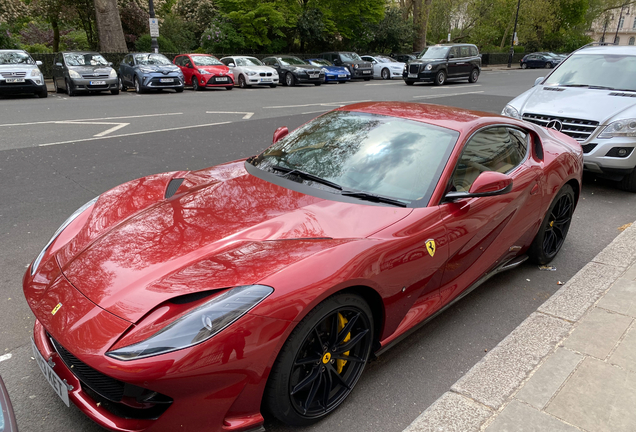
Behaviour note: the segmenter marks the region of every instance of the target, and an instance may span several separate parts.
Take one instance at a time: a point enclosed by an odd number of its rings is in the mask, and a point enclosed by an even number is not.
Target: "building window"
[[[614,44],[619,45],[620,43],[620,37],[616,36],[614,40]]]
[[[629,45],[634,45],[636,40],[636,38],[634,37],[630,37],[629,41]]]
[[[636,18],[635,16],[632,28],[635,29],[636,29]]]
[[[625,17],[623,16],[621,16],[619,20],[618,27],[620,29],[622,29],[624,24]]]

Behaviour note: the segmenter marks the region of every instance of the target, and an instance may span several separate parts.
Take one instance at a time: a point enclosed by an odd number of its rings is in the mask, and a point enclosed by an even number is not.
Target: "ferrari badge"
[[[62,303],[58,303],[55,307],[51,312],[52,315],[55,315],[62,306]]]
[[[426,241],[426,244],[427,250],[431,257],[433,257],[435,253],[436,249],[436,245],[434,240],[432,239],[430,239]]]

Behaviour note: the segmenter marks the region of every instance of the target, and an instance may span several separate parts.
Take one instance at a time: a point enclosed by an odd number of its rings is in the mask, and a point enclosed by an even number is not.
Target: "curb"
[[[484,430],[512,402],[512,398],[525,383],[556,350],[559,345],[573,332],[579,319],[599,301],[615,282],[636,260],[636,222],[617,237],[511,333],[476,364],[447,391],[410,424],[403,432],[462,432]]]

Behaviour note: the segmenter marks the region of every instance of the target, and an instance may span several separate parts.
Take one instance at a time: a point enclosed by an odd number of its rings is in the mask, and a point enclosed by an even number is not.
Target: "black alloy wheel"
[[[474,68],[471,72],[470,77],[469,75],[468,82],[470,83],[476,83],[479,77],[479,70],[476,68]]]
[[[561,248],[567,235],[570,226],[575,205],[575,197],[573,189],[570,185],[565,185],[559,192],[554,199],[547,212],[537,234],[530,247],[528,254],[531,260],[535,263],[541,265],[547,264],[553,260]]]
[[[195,91],[199,91],[200,89],[199,83],[198,82],[198,78],[194,75],[193,74],[192,81],[192,90]]]
[[[269,377],[264,402],[271,413],[280,420],[291,426],[303,426],[311,424],[321,419],[337,408],[351,392],[362,373],[371,351],[373,336],[373,322],[372,313],[366,301],[355,294],[344,293],[334,295],[321,303],[306,316],[293,331],[280,353]]]
[[[440,86],[443,85],[446,81],[446,75],[445,71],[441,70],[436,74],[434,85]]]
[[[527,67],[527,62],[526,64],[525,62],[521,64],[521,68],[523,69],[527,69],[528,65]]]
[[[381,77],[383,80],[387,80],[390,79],[390,72],[387,68],[383,68],[381,72]]]
[[[296,82],[296,80],[294,76],[291,72],[287,72],[285,76],[285,85],[290,86],[295,86]]]

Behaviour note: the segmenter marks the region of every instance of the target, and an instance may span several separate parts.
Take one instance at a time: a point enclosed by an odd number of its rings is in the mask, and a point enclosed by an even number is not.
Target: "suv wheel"
[[[434,85],[440,86],[444,84],[446,80],[446,75],[445,71],[441,70],[436,74]]]
[[[636,167],[631,173],[623,177],[623,179],[619,182],[618,183],[618,189],[623,190],[631,192],[636,192]]]

